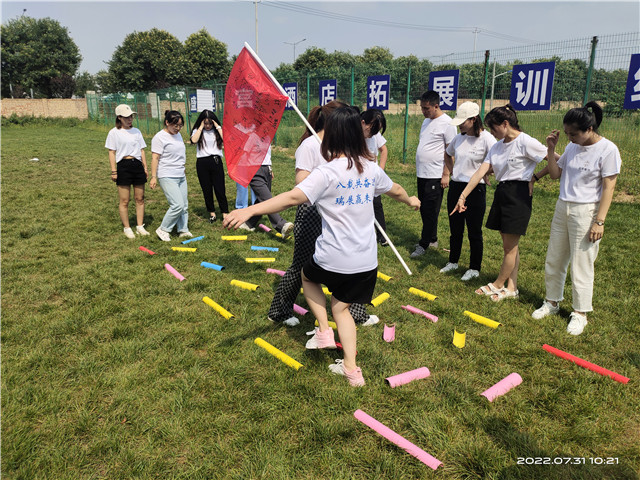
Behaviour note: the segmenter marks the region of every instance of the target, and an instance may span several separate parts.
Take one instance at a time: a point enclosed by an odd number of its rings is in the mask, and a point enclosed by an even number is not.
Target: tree
[[[100,70],[95,76],[96,90],[104,94],[115,93],[119,90],[114,86],[114,80],[111,74],[106,70]]]
[[[43,97],[61,96],[66,94],[69,83],[65,76],[72,77],[76,73],[82,58],[76,45],[69,35],[68,30],[55,20],[49,18],[37,19],[25,16],[8,21],[1,29],[1,70],[2,96],[10,96],[10,85],[24,91],[34,90],[34,96]]]
[[[293,65],[293,66],[296,71],[304,73],[308,71],[326,68],[332,66],[329,55],[324,49],[316,47],[308,47],[303,54],[299,55]]]
[[[230,73],[231,66],[228,59],[228,53],[226,44],[216,39],[209,34],[205,28],[189,36],[185,42],[184,49],[184,57],[187,68],[187,76],[184,82],[196,85],[208,80],[225,81]]]
[[[359,58],[362,63],[372,64],[376,63],[379,64],[387,64],[393,60],[393,55],[389,49],[383,47],[377,46],[365,49],[363,53]]]
[[[183,60],[183,53],[184,47],[178,39],[167,31],[154,28],[148,31],[140,32],[134,32],[126,36],[122,44],[116,48],[112,57],[108,64],[113,88],[118,91],[128,91],[132,92],[161,89],[184,82],[187,75],[187,67]]]
[[[87,90],[96,91],[97,89],[96,77],[85,71],[75,76],[75,90],[74,94],[78,97],[84,98]]]

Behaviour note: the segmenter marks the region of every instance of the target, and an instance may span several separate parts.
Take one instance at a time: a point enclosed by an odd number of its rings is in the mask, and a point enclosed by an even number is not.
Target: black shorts
[[[505,181],[498,184],[494,194],[494,199],[487,220],[486,227],[493,230],[497,230],[503,233],[510,234],[525,235],[531,215],[532,207],[532,198],[529,194],[529,182],[523,181]]]
[[[377,268],[370,271],[351,274],[345,274],[327,271],[321,267],[312,258],[303,266],[303,272],[306,278],[315,283],[324,285],[332,292],[332,296],[344,303],[350,304],[354,303],[363,304],[370,304],[377,279]]]
[[[144,185],[147,181],[143,165],[141,161],[136,159],[128,159],[122,158],[117,164],[117,175],[116,184],[120,186],[140,185]]]

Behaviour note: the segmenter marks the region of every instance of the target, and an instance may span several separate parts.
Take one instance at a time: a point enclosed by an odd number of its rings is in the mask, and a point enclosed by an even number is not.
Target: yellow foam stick
[[[297,361],[280,350],[276,348],[270,344],[259,337],[257,337],[254,341],[255,344],[263,348],[268,352],[286,364],[295,369],[299,370],[303,365]]]
[[[383,280],[388,282],[388,281],[392,279],[392,277],[382,273],[378,271],[377,274],[377,278],[379,278]]]
[[[386,292],[384,292],[372,300],[371,303],[374,307],[376,307],[383,303],[385,301],[390,298],[390,294]]]
[[[227,236],[223,236],[225,235],[221,236],[221,239],[225,241],[238,241],[247,240],[248,236],[247,235]]]
[[[234,315],[229,312],[222,307],[211,299],[209,297],[205,296],[202,300],[208,305],[210,306],[224,317],[224,318],[229,319],[234,317]]]
[[[323,286],[322,289],[323,293],[326,295],[332,295],[332,294],[327,287]],[[303,288],[300,289],[300,290],[301,295],[302,294],[304,293]]]
[[[465,345],[466,337],[466,333],[464,332],[458,332],[458,331],[454,329],[453,345],[459,348],[463,348]]]
[[[463,314],[469,317],[473,320],[479,323],[495,329],[496,328],[502,324],[496,321],[490,319],[468,311],[464,311]]]
[[[275,236],[282,238],[283,238],[282,234],[277,232],[276,231]]]
[[[174,251],[189,252],[196,252],[197,250],[197,248],[182,247],[172,247],[173,252]]]
[[[332,321],[328,321],[329,326],[333,329],[336,330],[337,330],[337,325],[336,323]],[[319,327],[319,325],[318,320],[315,320],[315,324],[313,324],[317,327]]]
[[[274,262],[277,260],[275,258],[271,258],[256,257],[252,258],[245,258],[246,263],[269,263]]]
[[[244,289],[255,291],[259,288],[259,285],[241,281],[237,280],[233,279],[235,280],[231,280],[230,284]]]
[[[437,296],[431,294],[413,287],[411,287],[410,289],[409,287],[409,292],[416,295],[426,299],[430,301],[434,301],[437,297]]]

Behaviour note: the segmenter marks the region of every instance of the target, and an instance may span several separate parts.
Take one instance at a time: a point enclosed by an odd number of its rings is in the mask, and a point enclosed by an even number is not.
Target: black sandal
[[[209,223],[214,223],[217,219],[216,215],[214,214],[215,215],[211,215],[209,219]]]

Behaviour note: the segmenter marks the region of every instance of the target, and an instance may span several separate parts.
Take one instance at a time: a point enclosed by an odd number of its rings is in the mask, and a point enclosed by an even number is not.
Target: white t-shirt
[[[313,171],[317,167],[327,163],[321,153],[321,145],[314,136],[312,136],[305,139],[296,150],[295,155],[295,168],[309,172]]]
[[[138,128],[133,127],[129,129],[120,128],[120,129],[114,127],[109,132],[106,140],[105,147],[116,152],[116,162],[118,162],[124,157],[129,156],[134,157],[139,160],[141,160],[141,150],[147,146]]]
[[[369,138],[364,138],[369,151],[373,154],[376,159],[376,163],[380,164],[378,159],[379,153],[379,149],[387,143],[386,139],[382,135],[379,131],[377,134]]]
[[[322,218],[322,232],[316,242],[314,257],[315,262],[324,269],[333,272],[347,274],[366,272],[377,268],[377,247],[374,223],[373,198],[387,192],[393,187],[393,182],[380,167],[370,161],[364,161],[364,172],[360,175],[354,165],[347,171],[347,158],[341,157],[316,168],[296,187],[303,191],[311,203],[316,205]]]
[[[455,126],[450,125],[451,119],[447,114],[443,114],[435,119],[424,119],[420,132],[419,143],[416,154],[416,165],[417,177],[422,178],[441,178],[443,173],[444,165],[444,158],[445,146],[451,142],[456,135],[457,131]]]
[[[546,157],[547,153],[547,148],[536,139],[523,132],[521,132],[515,139],[508,143],[504,143],[504,139],[497,141],[489,151],[484,161],[491,164],[497,181],[530,181],[534,172],[536,165]]]
[[[612,142],[602,137],[597,143],[587,146],[581,146],[574,143],[569,144],[558,161],[558,165],[562,170],[560,181],[560,199],[565,201],[579,203],[595,203],[601,201],[602,191],[602,179],[620,173],[621,163],[621,157],[617,146]]]
[[[271,151],[272,153],[271,146],[270,144],[264,159],[262,163],[262,166],[268,165],[268,166],[272,165],[271,156]]]
[[[213,129],[209,130],[203,129],[201,135],[203,136],[202,149],[201,149],[197,142],[196,144],[196,150],[197,148],[196,157],[198,158],[207,157],[213,155],[223,156],[223,151],[217,145],[215,133]],[[196,132],[196,130],[193,130],[192,135]]]
[[[455,158],[453,170],[451,178],[452,181],[468,183],[471,177],[478,170],[492,146],[496,143],[496,140],[491,134],[482,129],[478,138],[472,135],[462,134],[456,135],[446,149],[447,154]],[[479,182],[484,184],[484,179]]]
[[[152,152],[160,155],[158,166],[157,177],[162,178],[169,177],[180,178],[185,176],[186,150],[184,141],[179,133],[172,135],[164,130],[162,130],[153,137],[151,147]]]

